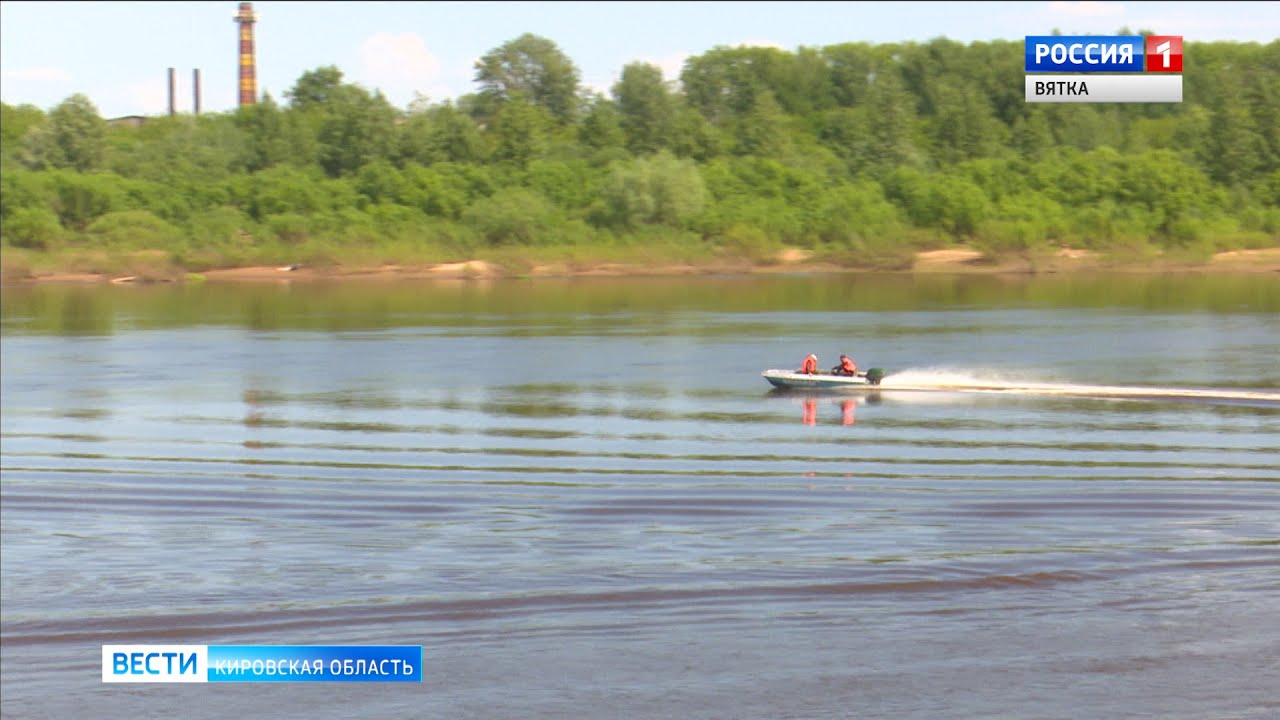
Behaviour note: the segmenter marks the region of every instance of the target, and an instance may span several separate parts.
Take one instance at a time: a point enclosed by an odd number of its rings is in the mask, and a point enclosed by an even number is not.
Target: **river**
[[[1274,277],[1182,275],[1062,277],[851,275],[154,286],[14,286],[4,287],[0,435],[0,705],[6,718],[120,717],[757,718],[1275,718],[1280,711],[1280,285]],[[100,682],[100,646],[122,644],[423,645],[422,684],[115,685]],[[879,391],[811,395],[773,391],[759,374],[766,368],[795,368],[810,351],[828,368],[844,353],[889,373]]]

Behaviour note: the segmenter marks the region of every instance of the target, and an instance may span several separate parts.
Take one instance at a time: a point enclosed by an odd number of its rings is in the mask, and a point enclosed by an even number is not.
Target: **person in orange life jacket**
[[[840,365],[833,367],[831,373],[835,375],[855,376],[857,372],[857,367],[855,362],[845,354],[840,355],[841,361]]]
[[[809,354],[805,359],[801,367],[797,372],[805,374],[818,374],[818,362],[815,354]]]

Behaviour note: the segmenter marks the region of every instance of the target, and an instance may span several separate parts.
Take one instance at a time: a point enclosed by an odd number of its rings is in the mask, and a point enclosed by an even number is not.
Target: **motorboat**
[[[762,376],[773,386],[786,389],[852,389],[878,386],[886,373],[880,368],[871,368],[866,371],[851,375],[822,372],[812,374],[799,372],[794,370],[770,369],[763,371]]]

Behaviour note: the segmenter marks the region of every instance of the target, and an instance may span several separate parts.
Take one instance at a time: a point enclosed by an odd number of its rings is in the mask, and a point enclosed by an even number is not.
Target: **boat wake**
[[[1280,391],[1177,387],[1091,385],[1087,384],[1043,382],[992,372],[939,368],[921,368],[892,373],[884,378],[878,389],[900,391],[930,391],[1022,395],[1083,397],[1146,400],[1175,400],[1253,404],[1280,407]]]

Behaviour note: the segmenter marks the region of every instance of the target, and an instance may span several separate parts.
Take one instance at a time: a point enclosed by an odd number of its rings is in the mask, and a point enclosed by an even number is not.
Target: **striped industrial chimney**
[[[250,2],[240,2],[239,11],[234,18],[239,26],[239,106],[252,105],[256,103],[256,74],[254,48],[253,26],[257,19]]]

